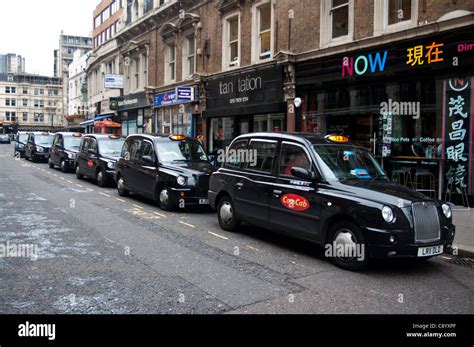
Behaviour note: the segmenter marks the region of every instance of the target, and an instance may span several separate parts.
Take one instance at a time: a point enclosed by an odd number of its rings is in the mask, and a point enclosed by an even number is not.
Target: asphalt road
[[[13,146],[0,145],[0,244],[34,244],[38,255],[34,258],[0,257],[0,313],[85,313],[161,314],[166,313],[419,313],[474,313],[474,272],[467,262],[444,255],[423,263],[408,261],[386,261],[374,263],[365,273],[353,273],[337,268],[324,259],[322,248],[244,225],[239,233],[228,233],[220,230],[215,213],[199,210],[170,213],[161,211],[153,202],[134,196],[120,199],[115,188],[100,188],[92,181],[76,179],[75,174],[65,174],[44,164],[13,159]]]

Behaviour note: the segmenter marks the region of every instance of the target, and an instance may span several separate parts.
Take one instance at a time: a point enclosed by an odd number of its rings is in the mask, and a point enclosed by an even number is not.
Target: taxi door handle
[[[274,197],[279,198],[282,193],[282,191],[278,190],[273,190]]]
[[[241,190],[242,190],[244,184],[240,182],[235,185],[236,189]]]

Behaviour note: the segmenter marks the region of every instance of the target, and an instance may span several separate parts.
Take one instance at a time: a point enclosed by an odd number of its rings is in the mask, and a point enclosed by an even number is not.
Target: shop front
[[[209,152],[213,153],[228,146],[234,138],[242,134],[254,132],[286,131],[287,122],[286,117],[286,105],[283,99],[283,74],[281,65],[271,65],[227,74],[223,76],[210,79],[206,81],[207,99],[206,115],[207,123],[207,144]]]
[[[155,110],[154,115],[154,132],[162,134],[177,134],[195,137],[196,120],[193,114],[195,107],[194,107],[198,101],[197,86],[187,86],[185,87],[181,87],[161,93],[156,94],[154,97],[154,106]]]
[[[118,120],[122,125],[122,135],[127,136],[133,134],[152,133],[152,109],[148,102],[145,92],[139,92],[141,93],[130,94],[125,97],[115,98],[111,98],[110,103],[110,108],[118,112]]]
[[[434,197],[444,198],[449,181],[455,180],[451,187],[455,195],[464,191],[474,195],[472,173],[472,145],[473,131],[472,122],[474,61],[472,52],[466,51],[465,47],[473,47],[473,27],[461,30],[412,39],[343,54],[300,63],[296,67],[297,96],[303,100],[297,118],[297,130],[305,132],[311,132],[323,135],[331,133],[344,133],[356,144],[370,149],[380,161],[391,178]]]

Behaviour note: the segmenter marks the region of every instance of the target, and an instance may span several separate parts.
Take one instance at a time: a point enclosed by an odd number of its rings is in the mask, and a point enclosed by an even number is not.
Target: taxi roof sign
[[[169,138],[174,141],[182,141],[186,139],[187,138],[183,135],[171,135]]]
[[[77,137],[82,137],[82,134],[80,133],[73,133],[72,136]]]
[[[119,139],[122,137],[119,135],[109,135],[109,138],[112,139]]]
[[[347,143],[349,142],[349,138],[347,136],[341,135],[329,135],[325,137],[327,140],[335,143]]]

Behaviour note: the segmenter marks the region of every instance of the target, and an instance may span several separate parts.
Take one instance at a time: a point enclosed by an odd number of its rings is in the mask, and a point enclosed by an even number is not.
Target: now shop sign
[[[383,72],[386,66],[388,55],[388,50],[383,52],[378,52],[374,54],[370,53],[366,55],[361,55],[355,58],[353,57],[344,57],[342,61],[342,77],[353,77],[355,73],[358,76],[364,75],[370,73]]]

